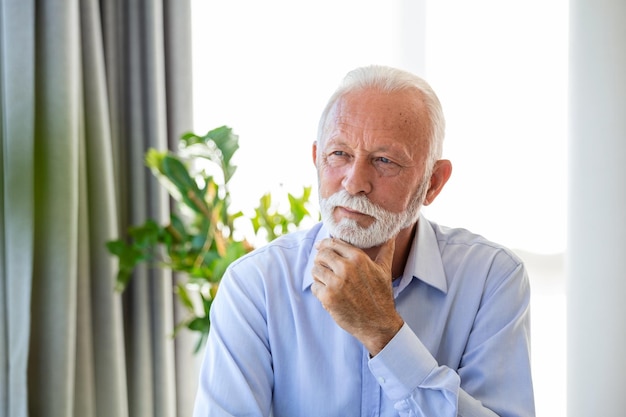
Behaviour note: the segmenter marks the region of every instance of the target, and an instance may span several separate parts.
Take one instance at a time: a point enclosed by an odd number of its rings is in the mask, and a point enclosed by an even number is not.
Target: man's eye
[[[346,152],[342,151],[334,151],[330,153],[329,152],[327,159],[332,160],[343,160],[348,159],[349,156]]]
[[[388,158],[384,157],[380,156],[382,157],[377,157],[374,159],[374,163],[375,165],[384,166],[397,166],[397,164],[392,160]]]
[[[381,176],[394,176],[398,174],[401,170],[401,166],[389,159],[385,157],[377,157],[373,163],[377,169]]]
[[[327,154],[325,158],[326,163],[330,166],[334,167],[338,167],[348,163],[349,157],[347,153],[343,151],[334,151]]]

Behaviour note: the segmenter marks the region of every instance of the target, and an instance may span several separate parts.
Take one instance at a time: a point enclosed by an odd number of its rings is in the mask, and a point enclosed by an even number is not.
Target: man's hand
[[[375,260],[371,259],[364,251],[333,237],[319,242],[317,247],[318,251],[312,270],[313,280],[312,291],[339,326],[360,340],[373,357],[380,352],[401,328],[404,322],[396,310],[393,294],[391,269],[396,239],[391,239],[382,246]]]

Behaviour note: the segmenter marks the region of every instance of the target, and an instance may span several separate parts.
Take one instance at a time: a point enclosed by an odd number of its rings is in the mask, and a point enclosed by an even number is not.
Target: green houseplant
[[[298,197],[288,193],[289,210],[280,211],[274,206],[270,192],[261,196],[252,216],[247,217],[240,211],[232,213],[230,209],[231,198],[229,183],[236,169],[231,160],[239,147],[238,138],[229,127],[222,126],[201,137],[191,132],[180,137],[180,148],[178,152],[151,149],[146,153],[145,162],[176,203],[168,224],[162,225],[151,219],[140,225],[130,226],[127,236],[107,243],[108,251],[119,258],[119,268],[117,279],[117,289],[122,291],[132,278],[133,272],[138,265],[145,264],[157,268],[166,268],[179,273],[184,278],[177,282],[175,290],[179,301],[189,313],[189,317],[177,324],[177,330],[183,327],[198,332],[200,336],[197,348],[201,347],[207,337],[210,325],[209,312],[223,274],[230,263],[253,249],[253,245],[245,238],[236,233],[237,222],[248,220],[256,237],[269,241],[299,226],[303,219],[311,216],[308,206],[311,191],[311,187],[303,187],[303,194]]]

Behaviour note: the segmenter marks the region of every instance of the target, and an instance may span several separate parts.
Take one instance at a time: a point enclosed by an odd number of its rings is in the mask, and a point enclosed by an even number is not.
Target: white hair
[[[329,113],[336,102],[345,95],[352,92],[370,89],[377,89],[384,93],[390,93],[399,91],[416,90],[420,93],[427,112],[430,123],[428,127],[429,137],[429,149],[427,171],[432,170],[436,161],[441,158],[445,133],[445,120],[440,102],[436,94],[427,82],[418,76],[406,71],[386,66],[373,65],[354,69],[348,73],[330,98],[322,113],[318,127],[318,142],[321,146],[325,134]]]

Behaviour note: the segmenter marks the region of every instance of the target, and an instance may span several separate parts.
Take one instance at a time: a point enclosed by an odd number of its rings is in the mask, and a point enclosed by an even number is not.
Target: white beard
[[[320,198],[320,207],[322,219],[331,235],[362,249],[379,246],[394,237],[402,230],[413,225],[418,219],[421,207],[425,197],[430,182],[429,180],[422,183],[405,211],[397,213],[386,210],[373,203],[363,195],[350,195],[346,190],[342,190],[326,198]],[[367,227],[362,227],[354,219],[344,218],[336,222],[333,215],[334,209],[339,206],[344,207],[365,214],[374,218],[373,223]]]

